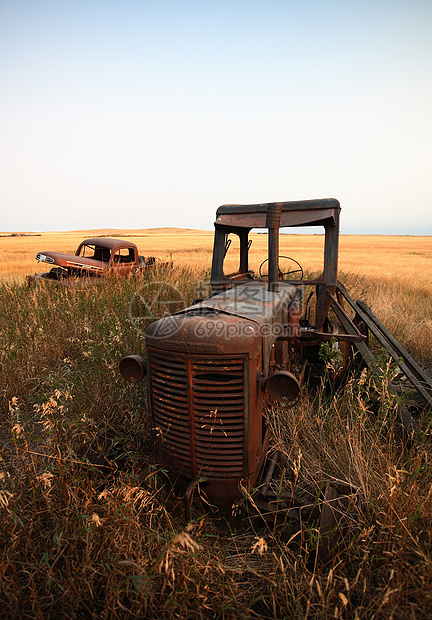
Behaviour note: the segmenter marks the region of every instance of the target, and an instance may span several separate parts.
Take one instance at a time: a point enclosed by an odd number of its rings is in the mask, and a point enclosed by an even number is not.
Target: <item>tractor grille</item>
[[[149,350],[149,377],[151,384],[152,412],[158,451],[162,463],[185,477],[195,478],[201,475],[209,478],[226,479],[242,477],[244,469],[246,404],[244,392],[245,378],[245,363],[243,358],[225,359],[208,357],[196,359],[189,356]]]

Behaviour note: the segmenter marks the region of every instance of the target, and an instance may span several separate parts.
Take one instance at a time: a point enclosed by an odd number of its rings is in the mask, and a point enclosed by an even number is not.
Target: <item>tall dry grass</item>
[[[420,445],[409,445],[400,432],[395,398],[375,376],[366,373],[339,389],[328,382],[315,396],[305,394],[296,408],[271,412],[272,445],[281,451],[282,489],[315,501],[327,479],[344,480],[362,491],[363,503],[357,530],[344,548],[334,550],[328,565],[312,565],[309,560],[317,541],[316,522],[299,531],[291,522],[268,527],[261,521],[232,517],[230,505],[219,512],[204,502],[194,502],[191,523],[185,524],[182,501],[171,488],[162,470],[152,460],[145,384],[131,387],[118,374],[118,361],[127,353],[143,352],[145,322],[130,319],[131,300],[141,284],[160,279],[180,289],[187,303],[207,290],[213,233],[140,231],[143,237],[134,237],[142,254],[164,257],[171,252],[176,266],[172,271],[148,273],[143,280],[106,281],[94,288],[77,291],[54,288],[31,291],[20,285],[25,275],[38,270],[32,254],[44,249],[74,251],[80,240],[91,233],[0,239],[0,274],[7,282],[0,285],[1,338],[0,373],[1,422],[0,521],[0,596],[3,617],[16,618],[355,618],[429,618],[432,599],[431,543],[431,483],[430,408],[425,410],[420,422],[423,433]],[[431,238],[341,238],[341,278],[354,298],[362,297],[416,359],[428,364],[432,361]],[[281,254],[292,255],[312,271],[321,266],[322,236],[281,236]],[[87,448],[103,431],[113,443],[113,460],[97,467],[88,464]],[[250,264],[256,271],[266,254],[266,236],[254,235]]]
[[[351,273],[340,272],[339,276],[340,280],[345,283],[353,299],[363,299],[387,328],[413,356],[418,362],[423,363],[427,369],[431,370],[432,356],[432,289],[427,287],[421,280],[398,280],[396,276],[392,278],[383,277],[379,278]]]
[[[147,274],[142,280],[103,281],[93,289],[42,288],[38,293],[18,284],[0,284],[1,350],[0,590],[1,616],[8,618],[286,618],[430,618],[432,600],[431,539],[432,495],[430,428],[430,407],[421,414],[421,442],[413,446],[400,432],[395,396],[388,392],[385,381],[365,372],[341,388],[328,381],[314,395],[305,393],[294,409],[271,411],[272,445],[281,451],[281,490],[315,502],[326,480],[341,480],[362,491],[362,511],[351,539],[333,551],[327,566],[309,562],[317,541],[317,522],[307,523],[301,530],[290,522],[267,525],[261,520],[231,516],[231,506],[213,507],[202,501],[193,502],[191,523],[185,523],[182,499],[173,491],[162,469],[151,459],[151,443],[145,384],[127,385],[118,373],[118,361],[126,354],[144,352],[144,322],[130,318],[131,300],[141,285],[160,279],[180,289],[187,303],[208,286],[209,271],[201,258],[201,266],[175,264],[175,269]],[[402,343],[423,359],[432,359],[432,347],[417,326],[428,325],[430,300],[419,291],[414,306],[409,282],[397,287],[351,273],[340,275],[353,296],[365,299],[379,315],[388,311],[386,325],[399,333]],[[99,466],[89,465],[87,448],[103,432],[114,445],[109,460]],[[415,317],[413,332],[403,326],[410,309]]]
[[[432,237],[410,236],[360,236],[341,235],[339,257],[340,279],[347,282],[353,297],[363,297],[377,315],[411,353],[430,368],[432,344]],[[149,256],[153,255],[163,260],[171,255],[176,265],[199,271],[210,268],[213,243],[213,232],[176,229],[143,229],[139,230],[100,230],[53,233],[42,233],[35,237],[0,237],[0,281],[12,283],[23,283],[26,275],[46,269],[34,260],[37,251],[52,249],[73,253],[81,241],[86,237],[107,235],[120,236],[136,243],[141,254]],[[323,265],[323,235],[303,235],[281,234],[280,239],[280,254],[293,257],[298,260],[307,272],[319,272]],[[258,275],[260,265],[267,255],[267,238],[265,234],[251,233],[252,245],[250,252],[250,267]],[[227,269],[235,271],[238,267],[235,236],[227,257]]]

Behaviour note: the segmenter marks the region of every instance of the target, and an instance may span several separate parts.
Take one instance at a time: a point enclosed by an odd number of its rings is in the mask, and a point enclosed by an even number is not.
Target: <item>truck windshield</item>
[[[105,262],[109,262],[111,254],[110,249],[105,247],[89,244],[82,244],[78,252],[78,256],[89,258],[100,261]]]

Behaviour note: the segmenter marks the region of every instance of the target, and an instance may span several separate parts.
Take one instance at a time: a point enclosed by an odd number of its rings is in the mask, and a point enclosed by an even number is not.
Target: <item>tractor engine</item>
[[[298,289],[288,284],[281,286],[278,292],[268,291],[265,282],[254,282],[230,289],[173,315],[152,323],[146,331],[149,405],[152,418],[156,458],[168,471],[179,487],[185,489],[192,482],[198,482],[210,499],[231,501],[241,497],[240,486],[253,487],[261,468],[268,446],[268,430],[265,412],[265,394],[289,405],[295,403],[301,389],[295,376],[276,363],[278,344],[284,344],[297,336],[299,330]],[[124,377],[137,365],[137,360],[133,356],[122,360]]]
[[[149,399],[155,437],[156,456],[180,482],[199,481],[209,498],[231,500],[241,497],[238,485],[253,486],[260,470],[268,445],[268,434],[263,401],[265,388],[269,380],[269,366],[275,340],[279,337],[293,338],[298,332],[298,313],[297,288],[288,285],[279,293],[267,292],[265,283],[256,283],[234,288],[188,308],[180,313],[153,323],[146,331]],[[295,398],[300,390],[295,377],[286,372],[273,380],[278,383],[283,376],[291,391],[287,398]]]
[[[156,459],[167,471],[180,489],[186,490],[186,499],[198,483],[209,499],[231,501],[244,497],[241,487],[253,489],[261,472],[269,443],[268,414],[275,402],[291,407],[297,401],[309,351],[332,338],[327,317],[337,282],[339,202],[333,199],[249,205],[225,205],[217,209],[211,278],[212,295],[175,314],[157,320],[148,327],[146,333],[146,360],[138,356],[128,356],[120,362],[120,371],[127,380],[138,381],[148,372],[148,399],[152,422]],[[323,226],[325,232],[323,273],[306,279],[301,264],[287,256],[279,257],[279,228],[302,225]],[[257,228],[267,228],[268,252],[256,275],[249,267],[252,240],[248,234]],[[304,285],[315,288],[316,303],[313,315],[315,326],[309,319],[309,308],[300,328],[299,307]],[[238,252],[232,259],[229,253],[232,236]],[[291,261],[291,266],[282,267],[279,258]],[[236,271],[228,271],[233,265],[238,267]]]

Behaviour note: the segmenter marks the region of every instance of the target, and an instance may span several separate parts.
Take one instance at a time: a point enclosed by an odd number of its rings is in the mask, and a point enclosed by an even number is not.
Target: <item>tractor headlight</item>
[[[140,356],[136,355],[125,356],[119,363],[119,368],[120,372],[124,379],[131,382],[138,382],[142,380],[147,373],[147,367],[145,359]]]

